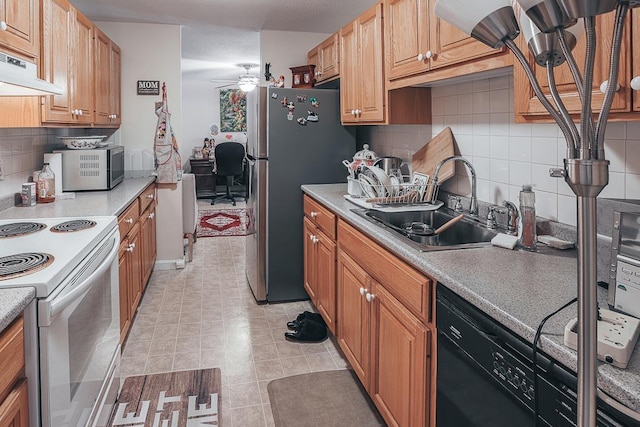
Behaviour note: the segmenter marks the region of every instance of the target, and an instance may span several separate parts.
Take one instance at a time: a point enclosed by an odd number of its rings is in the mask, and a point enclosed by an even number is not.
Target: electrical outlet
[[[4,160],[0,158],[0,180],[4,180],[5,175],[4,166]]]

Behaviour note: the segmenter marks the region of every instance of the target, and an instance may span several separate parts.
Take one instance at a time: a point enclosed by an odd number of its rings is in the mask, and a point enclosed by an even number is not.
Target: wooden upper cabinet
[[[113,42],[98,28],[94,26],[94,78],[95,90],[94,94],[95,124],[99,125],[110,126],[120,124],[120,48]]]
[[[596,34],[597,40],[592,89],[592,107],[596,118],[605,96],[600,90],[601,84],[608,80],[610,51],[614,24],[615,12],[596,17]],[[620,67],[617,81],[621,88],[616,92],[611,109],[612,116],[618,113],[627,113],[633,111],[633,104],[637,103],[633,96],[630,86],[632,64],[635,70],[633,75],[638,75],[638,61],[634,61],[630,64],[633,55],[637,56],[636,48],[632,54],[632,49],[636,44],[632,42],[631,21],[626,20],[620,58]],[[514,100],[516,115],[516,121],[551,121],[551,118],[534,93],[524,71],[518,62],[514,66]],[[569,68],[566,62],[553,70],[558,90],[568,111],[577,119],[581,112],[581,103]],[[533,58],[521,37],[517,41],[520,48],[525,52],[544,93],[549,96],[550,92],[545,68],[534,64]],[[584,60],[586,52],[586,37],[583,36],[578,42],[573,53],[581,73],[584,68]],[[638,13],[634,10],[632,21],[638,22]]]
[[[47,95],[43,105],[42,122],[81,124],[93,124],[93,24],[79,12],[66,0],[43,0],[43,41],[42,64],[44,79],[59,86],[64,90],[62,95]]]
[[[640,48],[635,48],[632,52],[631,60],[632,68],[632,73],[631,78],[632,80],[636,78],[640,80]],[[632,89],[632,95],[633,101],[632,108],[633,112],[640,112],[640,91]],[[633,29],[640,29],[640,10],[634,9],[630,12],[632,13],[631,24]],[[636,47],[640,45],[640,31],[633,31],[632,47]],[[640,81],[636,82],[640,85]]]
[[[430,64],[427,54],[429,50],[428,5],[427,0],[385,0],[384,5],[385,27],[385,34],[387,54],[387,79],[393,79],[430,70]]]
[[[311,65],[315,65],[315,76],[316,84],[336,79],[340,74],[340,37],[338,32],[329,37],[320,44],[309,51],[307,55],[307,64]]]
[[[110,112],[111,116],[110,120],[110,124],[119,126],[121,123],[121,51],[118,45],[112,41],[110,45]]]
[[[382,24],[382,5],[376,5],[364,13],[353,22],[342,29],[340,33],[341,59],[340,63],[341,87],[341,100],[342,118],[343,123],[385,123],[385,103],[386,93],[384,85]],[[342,102],[343,96],[346,102]]]
[[[94,48],[94,68],[95,74],[94,78],[95,88],[95,96],[94,100],[95,110],[95,123],[103,125],[109,123],[110,113],[111,108],[110,103],[110,94],[109,96],[110,87],[109,82],[111,77],[110,62],[111,49],[110,46],[110,39],[99,29],[95,27]]]
[[[25,55],[32,58],[38,57],[40,47],[39,4],[39,0],[0,0],[0,21],[6,25],[6,30],[0,30],[0,46],[7,48]]]

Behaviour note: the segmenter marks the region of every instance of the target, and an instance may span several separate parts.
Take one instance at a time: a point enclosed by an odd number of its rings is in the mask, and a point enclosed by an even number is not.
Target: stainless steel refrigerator
[[[300,300],[309,298],[303,287],[303,196],[300,185],[346,182],[347,171],[341,163],[342,159],[351,159],[355,151],[355,129],[342,126],[340,120],[339,91],[331,89],[284,89],[263,87],[250,92],[247,97],[247,152],[249,171],[249,196],[247,202],[249,217],[249,230],[246,239],[246,275],[256,300],[274,302]]]

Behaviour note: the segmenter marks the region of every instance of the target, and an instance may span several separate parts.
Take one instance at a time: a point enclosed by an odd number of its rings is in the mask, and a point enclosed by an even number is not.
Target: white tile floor
[[[317,344],[288,342],[284,338],[287,321],[292,320],[303,310],[314,310],[310,301],[276,304],[257,305],[245,278],[244,237],[215,237],[198,239],[194,248],[194,260],[181,270],[154,271],[139,308],[123,351],[122,377],[145,374],[201,368],[220,367],[222,374],[222,402],[221,411],[223,427],[251,427],[274,426],[266,386],[273,379],[307,372],[347,368],[347,364],[334,341],[330,340]],[[211,208],[207,200],[198,202],[202,208]],[[228,208],[232,205],[216,204],[219,208]]]

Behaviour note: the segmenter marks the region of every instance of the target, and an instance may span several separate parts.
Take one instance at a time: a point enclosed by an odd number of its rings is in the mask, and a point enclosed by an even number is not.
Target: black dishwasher
[[[538,399],[539,426],[563,427],[576,425],[576,376],[542,354],[537,354],[538,390],[534,390],[532,355],[532,347],[501,325],[442,285],[438,283],[437,292],[436,325],[438,330],[436,427],[534,427],[534,399]],[[597,426],[618,426],[639,427],[639,423],[613,409],[599,399]]]

